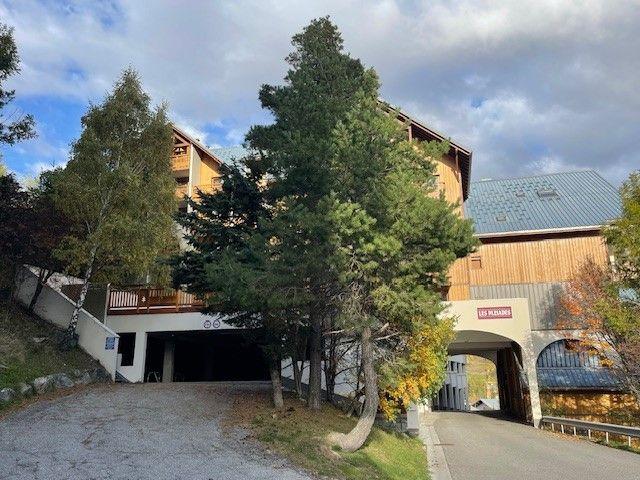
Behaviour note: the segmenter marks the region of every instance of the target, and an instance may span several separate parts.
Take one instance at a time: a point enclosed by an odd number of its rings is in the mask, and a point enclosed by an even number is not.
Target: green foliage
[[[254,126],[247,135],[247,144],[261,154],[260,160],[269,182],[265,197],[275,214],[266,228],[273,240],[270,246],[275,277],[285,282],[275,288],[280,292],[293,292],[303,309],[307,309],[310,315],[320,315],[328,309],[326,293],[333,279],[326,261],[330,254],[329,229],[326,199],[333,182],[330,162],[333,130],[354,104],[359,90],[374,95],[377,90],[377,80],[372,71],[366,71],[360,62],[343,53],[343,42],[337,27],[325,17],[313,21],[292,39],[294,51],[286,58],[291,67],[282,86],[263,85],[259,96],[263,107],[272,113],[275,121],[269,125]]]
[[[4,176],[8,175],[8,170],[5,165],[1,162],[0,163],[0,177],[4,177]]]
[[[60,352],[55,345],[55,339],[60,335],[60,331],[49,323],[26,313],[23,309],[11,302],[0,299],[0,364],[7,367],[0,369],[0,388],[16,388],[21,382],[30,382],[40,376],[58,373],[72,373],[74,369],[84,370],[97,367],[98,363],[82,350],[78,349],[68,352]],[[43,342],[38,343],[34,342],[33,338],[45,338]]]
[[[27,250],[26,246],[30,235],[29,226],[31,199],[27,191],[23,190],[14,176],[10,175],[0,176],[0,269],[3,273],[0,289],[11,289],[16,268],[25,261]]]
[[[38,183],[33,189],[24,190],[11,174],[0,178],[0,269],[4,272],[1,288],[10,288],[16,270],[22,263],[42,267],[40,279],[43,284],[53,271],[62,271],[65,265],[54,257],[53,252],[70,229],[69,221],[54,204],[51,179],[59,172],[50,170],[41,175]]]
[[[447,281],[447,273],[453,261],[468,254],[475,246],[471,222],[459,219],[454,206],[435,192],[435,166],[432,159],[441,157],[448,149],[447,144],[409,142],[402,124],[379,109],[376,96],[361,94],[357,103],[333,133],[332,165],[335,173],[329,209],[333,234],[331,238],[334,254],[331,258],[332,267],[339,278],[342,326],[358,331],[364,326],[383,331],[381,335],[390,339],[379,343],[382,349],[378,370],[381,375],[381,386],[387,395],[399,400],[406,407],[409,402],[430,396],[440,386],[447,346],[451,338],[452,325],[439,319],[442,309],[441,290]]]
[[[330,164],[331,132],[353,103],[356,93],[366,87],[373,93],[378,84],[373,75],[365,71],[360,62],[342,53],[342,40],[336,27],[325,17],[314,21],[292,40],[294,51],[286,58],[291,67],[282,86],[263,85],[258,96],[262,104],[274,117],[273,124],[253,126],[247,136],[247,144],[255,153],[234,166],[222,169],[222,191],[212,195],[203,195],[200,205],[192,203],[193,212],[181,216],[180,221],[187,232],[187,240],[194,250],[182,253],[175,261],[174,282],[206,298],[209,311],[223,312],[231,316],[229,322],[245,327],[260,328],[266,348],[280,355],[288,342],[287,336],[327,309],[326,290],[333,280],[327,261],[330,249],[326,198],[330,190]]]
[[[0,23],[0,143],[12,145],[19,141],[35,137],[35,123],[31,114],[16,118],[15,112],[12,112],[8,115],[4,113],[5,107],[15,99],[15,91],[4,88],[3,85],[6,80],[20,71],[19,65],[20,63],[17,47],[13,38],[13,29],[5,25]]]
[[[169,252],[177,247],[176,234],[172,219],[176,206],[174,194],[175,185],[170,166],[172,134],[164,106],[151,110],[149,96],[143,91],[137,75],[133,70],[126,70],[111,92],[100,105],[91,105],[82,119],[82,134],[72,146],[71,158],[66,167],[55,179],[55,199],[58,206],[76,227],[64,240],[56,252],[57,257],[68,264],[70,273],[84,275],[93,266],[93,272],[88,272],[96,281],[125,282],[140,278],[148,273],[161,255]]]
[[[635,299],[640,303],[640,170],[631,174],[621,189],[623,215],[604,231],[607,243],[614,257],[616,273],[623,287],[635,290]]]

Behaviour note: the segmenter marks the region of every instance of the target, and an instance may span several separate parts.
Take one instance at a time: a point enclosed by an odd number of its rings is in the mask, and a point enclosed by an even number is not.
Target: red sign
[[[512,318],[512,308],[509,306],[501,306],[499,307],[481,307],[477,308],[477,313],[478,319],[482,320],[489,319],[508,319]]]

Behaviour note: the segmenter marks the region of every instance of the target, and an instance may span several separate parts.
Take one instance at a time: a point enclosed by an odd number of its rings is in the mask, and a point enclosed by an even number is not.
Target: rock
[[[0,370],[5,370],[9,368],[6,365],[2,364],[0,364]]]
[[[22,383],[18,386],[18,390],[21,396],[25,396],[24,397],[32,395],[34,392],[34,387],[31,385],[26,383]]]
[[[13,389],[9,388],[4,388],[0,390],[0,404],[3,403],[7,403],[13,400],[15,396],[15,392]]]
[[[50,376],[54,378],[53,379],[54,386],[57,388],[69,388],[74,386],[75,384],[71,378],[67,374],[63,373],[58,373]]]
[[[81,373],[76,381],[76,384],[85,385],[92,383],[93,381],[91,374],[89,371],[84,371],[86,372],[81,372]]]
[[[38,394],[41,394],[51,390],[54,388],[54,380],[52,374],[47,376],[39,377],[33,380],[33,386],[35,390]]]
[[[47,337],[32,337],[32,341],[37,344],[40,344],[47,340]]]
[[[93,382],[101,382],[110,379],[110,377],[108,373],[102,368],[99,367],[88,371],[89,372]]]

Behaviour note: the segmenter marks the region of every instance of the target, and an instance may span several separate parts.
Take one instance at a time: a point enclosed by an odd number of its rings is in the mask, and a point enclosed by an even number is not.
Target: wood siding
[[[438,184],[439,190],[444,192],[446,200],[451,203],[462,204],[462,188],[460,176],[460,172],[456,164],[455,159],[446,154],[444,157],[436,161],[436,173],[438,177]],[[461,216],[462,216],[462,210],[458,209]]]
[[[450,301],[462,300],[466,300],[470,299],[470,287],[469,264],[469,256],[455,261],[449,272],[449,287],[446,299]]]
[[[438,187],[438,193],[443,192],[446,200],[451,203],[458,204],[457,213],[462,217],[464,216],[462,208],[462,188],[460,172],[454,158],[449,155],[446,155],[440,159],[436,160],[436,171]],[[447,290],[446,299],[451,301],[458,300],[466,300],[470,298],[469,286],[470,282],[469,273],[469,258],[463,258],[455,261],[449,272],[449,286]]]
[[[598,264],[605,265],[608,261],[608,254],[603,238],[597,233],[585,235],[538,239],[531,237],[525,240],[515,241],[505,240],[499,243],[483,243],[476,254],[481,258],[481,268],[471,269],[469,273],[471,285],[495,285],[533,283],[566,282],[574,277],[580,267],[588,257],[592,257]]]
[[[582,420],[609,423],[625,423],[632,424],[640,421],[640,408],[634,396],[627,393],[603,392],[576,391],[572,392],[557,392],[547,391],[540,393],[540,397],[543,414],[547,415],[577,418]]]

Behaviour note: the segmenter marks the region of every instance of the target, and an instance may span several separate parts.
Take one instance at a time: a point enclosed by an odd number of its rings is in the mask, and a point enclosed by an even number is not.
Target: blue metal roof
[[[249,152],[249,150],[242,146],[232,146],[230,147],[220,147],[211,149],[218,159],[225,163],[232,163],[241,159],[246,156]]]
[[[588,352],[579,350],[567,349],[567,341],[561,340],[548,345],[540,354],[537,361],[538,382],[541,389],[556,390],[618,390],[622,389],[622,383],[612,370],[603,366],[598,356]]]
[[[474,219],[476,234],[485,234],[543,230],[555,230],[604,225],[621,215],[621,205],[618,191],[598,174],[590,170],[533,176],[472,182],[470,195],[464,205],[466,217]]]

